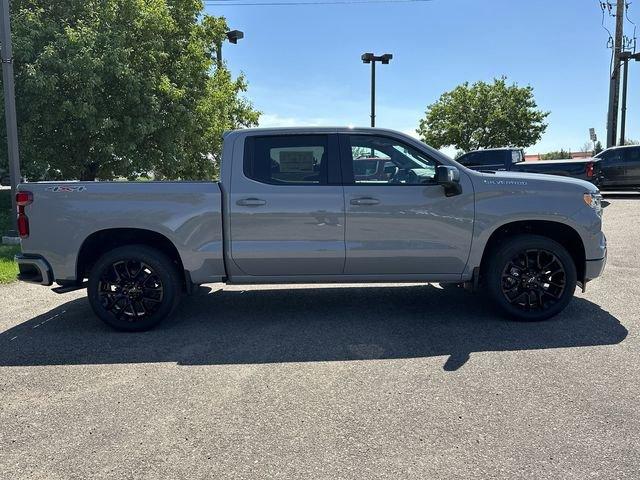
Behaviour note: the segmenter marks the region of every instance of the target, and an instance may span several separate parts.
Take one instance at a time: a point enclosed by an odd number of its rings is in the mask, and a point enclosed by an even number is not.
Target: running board
[[[51,289],[54,292],[58,294],[63,294],[78,290],[85,288],[87,288],[88,282],[89,281],[86,281],[80,284],[74,284],[56,287]]]

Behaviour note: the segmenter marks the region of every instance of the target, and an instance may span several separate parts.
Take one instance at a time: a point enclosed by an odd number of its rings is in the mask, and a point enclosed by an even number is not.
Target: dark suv
[[[598,159],[599,173],[598,185],[602,190],[621,189],[640,189],[640,145],[631,145],[627,146],[612,147],[600,153],[594,157]]]

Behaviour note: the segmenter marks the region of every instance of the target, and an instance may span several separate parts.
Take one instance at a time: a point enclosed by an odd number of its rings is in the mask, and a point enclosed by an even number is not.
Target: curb
[[[2,244],[7,245],[20,245],[20,239],[19,237],[7,236],[2,236]]]

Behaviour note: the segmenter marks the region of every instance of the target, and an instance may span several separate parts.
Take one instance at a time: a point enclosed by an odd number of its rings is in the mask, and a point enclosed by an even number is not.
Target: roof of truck
[[[285,132],[308,131],[331,133],[341,131],[376,132],[390,132],[395,134],[408,135],[402,132],[395,130],[386,128],[368,127],[344,126],[298,126],[294,127],[260,127],[241,129],[232,130],[224,133],[258,132]]]

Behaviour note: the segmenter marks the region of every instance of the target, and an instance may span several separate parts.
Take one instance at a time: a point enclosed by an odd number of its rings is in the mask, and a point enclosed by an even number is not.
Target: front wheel
[[[177,304],[181,290],[179,275],[173,263],[160,251],[141,245],[134,245],[117,248],[104,254],[93,267],[89,276],[88,291],[88,299],[95,314],[113,328],[125,331],[144,331],[153,327],[170,314]]]
[[[573,297],[577,281],[576,268],[572,257],[562,245],[546,237],[535,235],[519,235],[508,239],[490,255],[486,276],[488,293],[503,312],[516,319],[528,321],[538,321],[547,319],[561,312]]]

